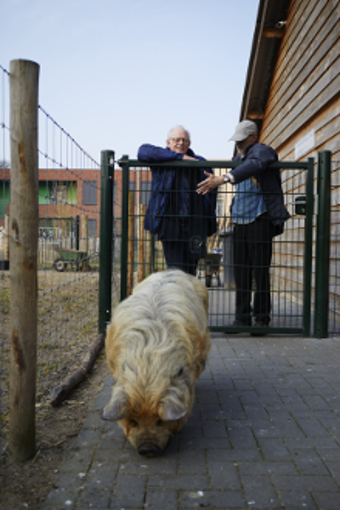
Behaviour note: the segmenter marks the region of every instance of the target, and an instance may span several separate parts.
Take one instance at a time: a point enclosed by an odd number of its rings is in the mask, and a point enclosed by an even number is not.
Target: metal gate
[[[314,172],[314,159],[310,158],[305,162],[280,162],[271,166],[281,169],[282,186],[285,204],[291,216],[285,224],[284,234],[274,237],[272,261],[270,270],[271,318],[270,327],[256,328],[257,333],[278,334],[276,333],[310,336],[311,324],[311,293],[313,232]],[[136,283],[152,272],[161,270],[166,268],[161,242],[144,230],[144,219],[150,191],[152,164],[147,165],[136,160],[129,160],[128,156],[124,156],[119,162],[121,169],[115,171],[116,190],[121,186],[121,201],[117,198],[116,204],[121,208],[121,216],[116,219],[116,230],[121,236],[121,300],[128,296]],[[235,192],[233,186],[228,183],[218,189],[217,208],[218,231],[207,240],[207,255],[199,261],[197,275],[208,287],[210,300],[209,323],[211,331],[236,332],[254,332],[253,326],[234,327],[233,323],[235,316],[235,296],[236,292],[233,274],[233,233],[230,209],[230,204]],[[238,163],[230,161],[219,161],[189,162],[179,162],[163,163],[161,167],[182,168],[213,168],[215,175],[224,175],[228,169],[236,167]]]

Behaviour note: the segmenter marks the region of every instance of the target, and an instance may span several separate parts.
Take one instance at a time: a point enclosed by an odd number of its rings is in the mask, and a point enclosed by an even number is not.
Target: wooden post
[[[12,458],[16,461],[24,461],[35,455],[35,406],[37,327],[37,256],[38,234],[38,152],[37,148],[38,132],[38,95],[39,65],[33,62],[22,60],[13,60],[10,64],[10,124],[11,146],[11,200],[9,234],[10,238],[10,261],[11,283],[10,310],[11,357],[9,381],[10,385],[10,414],[9,447]]]
[[[128,255],[127,278],[127,296],[132,295],[133,285],[134,260],[134,200],[134,196],[133,191],[129,191],[128,208]]]

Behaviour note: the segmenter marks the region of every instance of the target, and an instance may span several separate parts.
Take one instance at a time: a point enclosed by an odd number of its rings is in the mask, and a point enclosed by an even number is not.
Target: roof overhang
[[[285,31],[287,15],[290,0],[260,0],[259,4],[256,24],[254,32],[252,47],[248,67],[240,115],[240,120],[247,118],[254,120],[258,125],[260,131],[262,123],[273,73],[276,63],[281,41]]]

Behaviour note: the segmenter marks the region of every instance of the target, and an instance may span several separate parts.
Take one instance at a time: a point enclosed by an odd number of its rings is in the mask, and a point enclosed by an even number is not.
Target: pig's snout
[[[151,457],[159,455],[161,452],[160,448],[156,445],[150,442],[146,442],[141,445],[140,445],[138,449],[138,453],[142,455],[147,457]]]

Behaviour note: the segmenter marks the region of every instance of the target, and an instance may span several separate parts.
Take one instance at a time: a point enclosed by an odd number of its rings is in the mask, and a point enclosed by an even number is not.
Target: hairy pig
[[[175,269],[154,273],[136,286],[132,295],[118,305],[115,310],[106,334],[106,353],[108,364],[115,382],[110,402],[104,408],[101,418],[119,422],[132,446],[142,455],[153,456],[162,452],[167,445],[172,434],[179,431],[190,415],[194,399],[195,384],[204,367],[210,346],[210,333],[208,327],[208,290],[198,279],[179,270]]]

